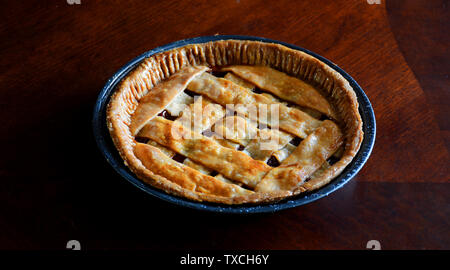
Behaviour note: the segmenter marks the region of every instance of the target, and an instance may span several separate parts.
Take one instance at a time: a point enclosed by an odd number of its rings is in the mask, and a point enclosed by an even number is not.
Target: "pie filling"
[[[206,67],[201,66],[193,67],[189,66],[182,69],[172,76],[154,87],[140,101],[131,119],[130,129],[135,136],[136,145],[134,152],[148,170],[164,177],[188,190],[220,196],[237,196],[254,193],[293,192],[307,181],[315,177],[338,160],[340,156],[333,156],[343,144],[343,136],[338,125],[332,120],[335,116],[333,109],[326,99],[313,87],[296,78],[292,77],[268,67],[246,66],[229,66],[212,72]],[[276,113],[269,114],[270,108],[276,108]]]

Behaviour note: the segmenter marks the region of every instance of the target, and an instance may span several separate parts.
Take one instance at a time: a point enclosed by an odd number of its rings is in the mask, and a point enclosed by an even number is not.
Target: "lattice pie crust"
[[[227,204],[260,203],[276,201],[324,186],[341,173],[355,156],[363,139],[362,124],[355,93],[349,83],[337,72],[319,60],[305,53],[276,44],[253,41],[224,40],[184,46],[154,55],[141,62],[119,85],[112,96],[108,106],[107,121],[110,134],[124,162],[137,177],[146,183],[171,194],[194,200]],[[276,127],[268,120],[251,113],[247,105],[276,105],[279,118]],[[200,122],[193,123],[196,113],[195,106],[205,111]],[[264,139],[271,136],[278,139],[266,148]],[[227,108],[231,105],[246,105]]]

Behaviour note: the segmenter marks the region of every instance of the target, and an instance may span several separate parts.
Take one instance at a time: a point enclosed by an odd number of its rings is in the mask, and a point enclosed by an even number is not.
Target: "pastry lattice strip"
[[[245,147],[242,151],[255,159],[267,162],[272,155],[277,151],[281,151],[282,148],[286,146],[289,141],[293,139],[293,136],[285,132],[277,130],[264,129],[258,130],[257,125],[254,121],[238,116],[233,116],[216,123],[214,131],[223,137],[238,143]],[[228,80],[240,86],[251,90],[255,89],[254,85],[231,73],[227,73],[224,77],[224,79]],[[274,102],[282,102],[269,94],[265,93],[263,95],[271,97]],[[234,126],[227,125],[227,121],[231,119],[231,122]],[[268,141],[260,138],[272,138]],[[242,132],[246,132],[246,134],[241,134]],[[277,161],[281,161],[279,157]]]
[[[296,104],[314,109],[332,118],[336,118],[334,111],[328,101],[323,97],[310,85],[296,78],[287,75],[287,74],[265,66],[248,66],[238,65],[223,68],[224,71],[231,71],[247,81],[252,83],[262,89],[272,93],[277,96],[285,100],[292,102]]]
[[[243,151],[254,159],[266,162],[276,150],[277,152],[293,139],[293,136],[287,133],[277,130],[267,129],[258,129],[257,124],[249,119],[239,116],[229,116],[220,121],[216,122],[214,126],[214,132],[222,137],[239,144],[244,147]]]
[[[130,127],[133,134],[137,134],[144,124],[149,121],[163,110],[167,111],[171,116],[176,117],[180,116],[183,111],[184,113],[178,121],[187,126],[187,125],[192,124],[190,119],[194,119],[193,115],[189,115],[190,113],[196,111],[192,109],[184,110],[185,106],[193,103],[193,98],[183,92],[190,80],[201,73],[206,71],[207,67],[188,67],[176,74],[169,80],[158,85],[154,88],[140,101],[140,105],[133,116],[132,123]],[[217,106],[222,107],[218,105],[214,107],[213,111],[218,113],[209,117],[202,117],[203,121],[200,125],[190,125],[195,128],[198,127],[196,131],[200,131],[209,126],[217,119],[223,117],[221,108],[217,110]],[[175,157],[175,152],[153,141],[151,144],[159,149],[170,157]],[[208,105],[212,103],[205,100],[202,104],[201,112],[207,104]],[[189,165],[193,165],[194,163],[190,161]]]
[[[195,132],[178,123],[157,116],[146,125],[142,129],[139,134],[140,137],[148,138],[207,167],[220,173],[232,180],[243,183],[247,186],[254,188],[265,174],[271,167],[263,162],[254,159],[240,151],[224,147],[212,139]]]
[[[207,70],[207,67],[186,67],[175,74],[168,80],[155,86],[149,93],[140,100],[139,105],[132,116],[130,127],[130,131],[135,136],[143,126],[154,117],[157,115],[174,101],[179,94],[184,91],[189,82],[197,76]]]
[[[322,113],[314,109],[299,105],[282,101],[271,94],[256,89],[255,85],[236,75],[231,72],[229,72],[223,77],[226,79],[235,83],[252,91],[258,90],[256,91],[260,92],[264,96],[274,101],[274,102],[278,102],[289,107],[293,107],[304,112],[317,119],[319,119],[322,117]]]
[[[151,168],[151,171],[166,178],[184,188],[193,191],[227,197],[232,197],[240,195],[250,194],[253,192],[232,184],[226,183],[220,180],[200,172],[194,169],[184,165],[170,158],[157,148],[147,144],[137,143],[134,150],[135,155],[140,159],[146,168]]]
[[[211,101],[206,98],[198,99],[198,103],[194,103],[194,98],[184,93],[180,93],[176,99],[165,109],[170,115],[172,118],[176,118],[175,122],[179,123],[187,128],[192,128],[196,132],[201,133],[208,129],[218,120],[224,117],[225,113],[225,109],[221,105],[212,103]],[[203,165],[201,165],[188,158],[181,158],[180,162],[205,174],[210,175],[214,172]],[[175,157],[176,153],[168,148],[159,144],[152,140],[148,143],[159,149],[171,158]],[[228,183],[233,183],[221,175],[216,175],[215,178]],[[229,141],[225,147],[235,148]],[[202,117],[198,119],[196,113],[201,113]],[[193,122],[197,119],[203,120],[201,121]],[[195,108],[196,105],[200,108]],[[223,146],[224,141],[221,141]]]
[[[224,125],[220,125],[220,129],[216,128],[215,132],[225,138],[220,142],[227,142],[228,148],[232,139],[240,138],[248,138],[248,142],[241,139],[238,143],[246,148],[242,150],[256,160],[268,161],[273,152],[277,151],[286,145],[293,137],[285,132],[267,129],[258,130],[255,125],[248,125],[244,127],[241,125],[233,126],[231,130],[225,129],[229,132],[221,132]],[[194,131],[201,132],[210,127],[212,123],[223,117],[224,111],[220,105],[212,106],[212,113],[206,111],[206,115],[203,116],[201,125],[196,125],[192,121],[196,118],[192,115],[194,111],[193,98],[181,92],[175,99],[166,109],[172,117],[182,115],[176,121],[189,128],[194,127]],[[189,159],[185,159],[183,163],[196,169],[203,168],[199,171],[210,174],[211,170],[205,168]],[[207,97],[202,100],[200,112],[204,112],[207,108],[211,109],[212,104]],[[233,123],[251,122],[240,117],[232,116],[227,119],[231,118]],[[240,134],[239,131],[246,131],[253,134],[251,136]],[[168,153],[168,148],[158,145],[163,152]],[[181,110],[180,107],[185,107],[189,105],[187,110]],[[268,142],[260,138],[272,138]],[[221,175],[217,176],[221,179],[225,178]],[[171,153],[172,158],[176,153]],[[236,149],[234,145],[231,145],[232,148]],[[239,135],[234,138],[233,135]]]
[[[280,129],[287,132],[302,138],[305,138],[320,125],[320,121],[301,111],[295,108],[290,108],[283,104],[274,101],[263,95],[254,93],[250,90],[237,84],[223,78],[218,78],[208,73],[204,73],[194,78],[188,85],[188,89],[198,94],[206,96],[212,100],[224,106],[228,104],[239,105],[234,108],[236,112],[268,126],[270,126],[270,121],[251,112],[248,108],[255,108],[252,106],[243,106],[246,105],[253,105],[257,106],[262,104],[267,105],[278,105],[279,115],[278,124]]]
[[[337,125],[331,121],[325,120],[320,128],[316,129],[313,133],[300,143],[298,147],[277,167],[271,170],[256,187],[256,191],[267,192],[277,190],[294,190],[302,184],[322,166],[343,143],[343,137]]]
[[[145,117],[152,118],[142,129],[138,135],[152,140],[160,145],[187,157],[186,163],[193,167],[197,167],[199,173],[208,172],[212,169],[220,173],[219,178],[226,177],[244,184],[252,188],[265,186],[258,183],[264,178],[264,183],[268,182],[269,177],[264,177],[268,171],[271,176],[271,167],[264,163],[234,149],[222,146],[219,140],[215,140],[198,134],[203,128],[203,124],[200,130],[193,131],[186,128],[182,123],[183,113],[175,122],[159,117]],[[280,126],[301,138],[306,138],[307,143],[311,140],[309,135],[319,126],[321,122],[297,109],[288,107],[262,94],[257,94],[226,79],[218,78],[206,73],[198,72],[192,72],[190,78],[184,80],[184,85],[189,81],[188,88],[199,94],[206,96],[212,100],[224,105],[230,102],[234,104],[242,103],[267,104],[280,104],[280,113],[281,117]],[[177,99],[189,100],[178,89],[172,99],[164,102],[157,111],[153,108],[152,112],[164,110],[166,105],[170,113],[178,114],[182,111],[172,108],[170,103]],[[290,141],[286,140],[268,153],[257,159],[267,160],[268,156],[274,155],[281,159],[277,152],[290,147],[286,144]],[[170,135],[167,131],[171,132],[174,126],[182,135],[201,136],[196,139],[179,140]],[[318,164],[308,171],[302,179],[311,175],[326,162],[326,157],[323,161],[317,160]],[[323,151],[327,146],[319,146],[315,148],[315,152]],[[155,155],[164,154],[160,150],[151,152]],[[239,144],[249,147],[251,141]],[[245,109],[237,112],[246,115]],[[207,119],[209,126],[214,121]],[[292,118],[298,119],[292,124]],[[197,166],[204,166],[207,171]],[[230,143],[229,139],[221,141]],[[291,123],[294,128],[290,127],[287,123]],[[289,117],[282,118],[287,113]],[[139,144],[140,151],[143,146]],[[149,151],[141,151],[147,153],[147,157]],[[263,133],[268,131],[259,130]],[[264,188],[257,188],[263,191]],[[231,85],[231,89],[226,88]],[[144,96],[144,105],[146,100]]]

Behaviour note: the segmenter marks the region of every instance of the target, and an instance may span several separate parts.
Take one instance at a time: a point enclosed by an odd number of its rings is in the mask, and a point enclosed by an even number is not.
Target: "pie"
[[[264,203],[277,201],[322,187],[338,176],[357,154],[363,138],[362,125],[355,93],[347,80],[339,73],[313,56],[278,44],[255,41],[231,40],[222,40],[187,45],[152,55],[144,60],[120,82],[110,99],[107,111],[107,122],[111,137],[126,165],[140,180],[167,193],[197,201],[226,204]]]

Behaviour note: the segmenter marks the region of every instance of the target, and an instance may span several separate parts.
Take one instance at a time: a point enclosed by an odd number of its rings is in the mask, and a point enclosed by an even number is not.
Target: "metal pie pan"
[[[315,53],[295,45],[260,37],[228,35],[224,36],[218,35],[216,36],[207,36],[177,41],[151,50],[135,58],[120,69],[109,79],[99,95],[94,108],[92,125],[95,139],[100,150],[110,165],[125,179],[148,194],[173,204],[183,207],[212,212],[241,214],[256,213],[270,213],[310,203],[324,197],[341,188],[355,176],[363,166],[370,156],[375,141],[376,129],[376,124],[374,112],[369,100],[363,90],[354,79],[343,70],[327,59]],[[125,165],[114,145],[109,134],[106,123],[106,108],[111,96],[119,82],[143,60],[155,54],[190,44],[229,39],[242,40],[248,40],[280,44],[290,48],[304,52],[320,60],[338,72],[348,81],[355,91],[359,104],[359,110],[363,123],[364,138],[359,151],[352,161],[339,176],[334,179],[328,184],[317,190],[300,194],[278,202],[255,205],[250,204],[236,205],[226,205],[202,202],[198,202],[172,195],[151,186],[138,179]]]

